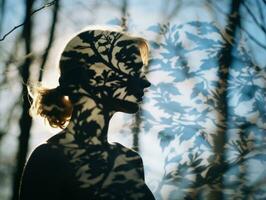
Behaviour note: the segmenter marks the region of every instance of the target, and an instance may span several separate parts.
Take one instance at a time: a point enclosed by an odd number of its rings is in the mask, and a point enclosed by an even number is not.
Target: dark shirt
[[[114,145],[108,145],[105,147],[98,147],[97,151],[92,149],[76,151],[76,147],[67,147],[49,142],[37,147],[31,155],[24,169],[20,191],[20,200],[63,200],[114,199],[120,200],[127,199],[141,199],[150,200],[154,199],[153,195],[145,183],[144,178],[143,166],[141,158],[137,153],[117,143]]]

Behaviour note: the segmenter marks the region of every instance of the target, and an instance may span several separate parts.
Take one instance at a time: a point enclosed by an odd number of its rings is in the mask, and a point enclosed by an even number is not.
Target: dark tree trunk
[[[216,154],[218,163],[217,170],[216,172],[219,177],[219,181],[217,189],[213,189],[210,193],[208,199],[213,199],[220,200],[224,199],[223,192],[224,187],[223,180],[223,173],[227,170],[228,166],[225,159],[225,147],[227,134],[228,124],[230,123],[228,117],[228,101],[227,96],[228,80],[229,70],[233,60],[232,52],[235,45],[237,29],[240,25],[240,14],[239,16],[241,1],[243,0],[232,0],[230,11],[227,21],[227,25],[225,30],[224,39],[224,45],[220,52],[219,61],[219,67],[218,71],[219,83],[218,88],[220,95],[220,109],[219,109],[222,113],[224,117],[221,121],[222,124],[220,128],[224,129],[218,132],[217,136],[214,139],[214,153]]]
[[[132,148],[136,151],[138,152],[139,150],[139,135],[140,131],[141,117],[142,113],[141,104],[139,110],[136,114],[135,113],[134,120],[132,129],[133,135],[133,146]]]
[[[128,1],[126,0],[122,0],[122,5],[121,10],[122,14],[121,21],[121,26],[123,30],[123,31],[127,31],[128,30],[127,17],[128,5]]]
[[[20,75],[22,79],[22,99],[23,97],[22,106],[22,113],[19,121],[20,133],[18,140],[19,140],[18,144],[17,161],[16,169],[14,174],[13,187],[13,193],[12,200],[17,200],[19,195],[19,190],[20,180],[23,169],[25,163],[28,150],[28,145],[30,134],[30,130],[32,123],[32,119],[29,114],[30,103],[27,88],[27,83],[29,79],[30,73],[30,67],[32,62],[32,58],[30,56],[26,56],[24,63],[20,67]],[[25,50],[25,54],[27,55],[31,52],[32,40],[32,20],[30,16],[31,14],[34,0],[25,0],[26,15],[25,16],[25,24],[23,29],[22,40],[24,40]]]

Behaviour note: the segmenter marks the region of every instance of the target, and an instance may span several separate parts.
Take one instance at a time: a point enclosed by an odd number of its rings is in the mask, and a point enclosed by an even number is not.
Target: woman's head
[[[132,113],[136,112],[138,109],[138,104],[143,95],[144,88],[149,87],[150,84],[145,77],[143,70],[144,65],[147,65],[148,59],[148,43],[142,38],[134,37],[122,32],[103,30],[88,30],[78,34],[68,42],[61,56],[59,67],[60,67],[60,77],[59,81],[60,85],[60,90],[65,96],[69,96],[72,102],[75,101],[73,97],[85,94],[88,95],[98,103],[111,110]],[[60,102],[65,102],[65,99],[61,99]],[[45,95],[45,92],[40,93]]]
[[[144,78],[143,67],[147,63],[148,51],[148,47],[147,43],[144,39],[130,36],[124,33],[104,30],[90,30],[81,33],[74,37],[66,46],[62,54],[60,61],[60,69],[61,73],[60,84],[63,87],[70,87],[72,93],[81,93],[85,91],[87,93],[99,103],[104,103],[104,99],[114,100],[110,106],[113,106],[119,102],[121,106],[125,105],[121,102],[137,103],[143,94],[143,89],[151,84]],[[120,108],[124,111],[127,112],[126,108]],[[120,109],[116,107],[113,109]]]

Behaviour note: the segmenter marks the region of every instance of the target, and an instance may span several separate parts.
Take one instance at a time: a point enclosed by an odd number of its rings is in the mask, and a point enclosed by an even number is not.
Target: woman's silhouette
[[[87,30],[74,37],[66,46],[61,56],[59,67],[61,74],[58,87],[54,89],[40,89],[34,99],[32,109],[48,120],[51,126],[63,128],[64,124],[69,121],[67,126],[63,131],[49,139],[46,143],[37,147],[30,157],[25,167],[20,188],[20,200],[49,200],[70,199],[74,200],[103,199],[143,199],[147,200],[155,198],[145,183],[142,160],[136,152],[123,146],[119,143],[109,144],[107,140],[107,132],[110,119],[116,111],[120,111],[128,113],[134,113],[138,111],[138,105],[142,98],[145,88],[150,86],[143,72],[143,66],[147,64],[148,54],[148,44],[143,38],[134,37],[122,32],[105,30]]]

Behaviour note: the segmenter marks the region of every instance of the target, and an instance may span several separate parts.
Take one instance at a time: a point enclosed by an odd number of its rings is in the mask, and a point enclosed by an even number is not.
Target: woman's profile
[[[79,33],[68,42],[61,56],[59,66],[60,70],[59,87],[52,89],[39,89],[32,105],[32,110],[48,120],[51,126],[63,128],[62,132],[57,134],[35,149],[31,155],[24,169],[20,190],[20,200],[64,200],[113,199],[117,200],[130,199],[155,199],[145,183],[142,159],[136,152],[117,143],[111,145],[107,140],[107,134],[109,122],[114,113],[118,111],[129,113],[134,113],[138,111],[138,107],[144,93],[144,89],[150,86],[143,71],[143,66],[147,65],[148,55],[148,45],[145,39],[129,35],[123,32],[98,29],[91,29]],[[67,121],[68,125],[64,127]]]

